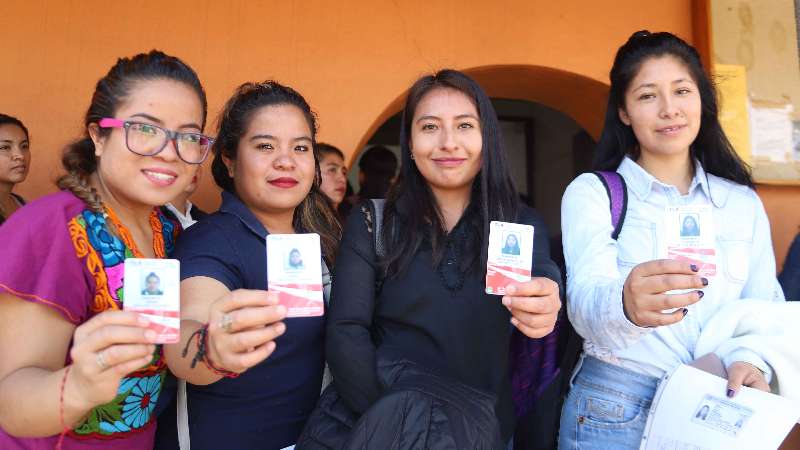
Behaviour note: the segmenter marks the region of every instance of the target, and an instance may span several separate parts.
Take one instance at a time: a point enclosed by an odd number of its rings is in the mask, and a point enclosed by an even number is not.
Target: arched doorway
[[[519,65],[497,65],[463,70],[478,81],[492,99],[499,116],[515,181],[522,196],[543,215],[553,238],[560,236],[560,201],[565,188],[575,176],[590,169],[593,146],[601,131],[608,90],[608,85],[582,75],[546,67]],[[404,91],[378,117],[364,136],[359,146],[359,153],[352,156],[349,166],[356,167],[360,152],[374,145],[382,145],[397,151],[399,147],[400,112],[405,96]],[[357,168],[351,171],[351,183],[357,178]]]

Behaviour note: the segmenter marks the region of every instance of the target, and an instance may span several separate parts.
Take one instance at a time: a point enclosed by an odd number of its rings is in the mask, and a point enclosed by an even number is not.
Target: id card
[[[531,280],[534,230],[533,226],[506,222],[492,221],[490,227],[487,264],[486,285],[486,293],[496,295],[505,295],[505,289],[508,284],[515,282],[523,282]]]
[[[318,234],[268,234],[266,241],[268,277],[268,290],[279,292],[279,302],[287,308],[287,317],[307,317],[322,316],[324,312],[323,287],[322,278],[320,240]]]
[[[731,436],[736,436],[746,424],[754,412],[749,408],[729,400],[707,394],[703,398],[701,402],[697,405],[693,414],[692,421],[697,424]]]
[[[698,274],[704,277],[715,277],[717,269],[716,262],[715,236],[712,219],[712,205],[686,205],[684,206],[667,206],[665,218],[666,246],[666,258],[680,261],[684,261],[697,265],[699,269]]]
[[[157,333],[157,339],[154,343],[163,344],[179,343],[180,333],[180,264],[178,260],[172,259],[157,259],[127,258],[124,263],[123,298],[123,306],[124,310],[138,313],[145,316],[150,322],[148,327]]]

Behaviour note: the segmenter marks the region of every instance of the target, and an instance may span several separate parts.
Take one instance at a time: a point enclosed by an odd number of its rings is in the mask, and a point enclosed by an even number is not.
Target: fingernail
[[[502,300],[502,304],[505,306],[510,306],[511,302],[511,300],[507,297],[503,297]]]
[[[285,315],[287,311],[285,306],[283,305],[278,305],[276,311],[277,311],[279,315]]]
[[[284,323],[280,323],[276,325],[276,330],[278,334],[283,334],[286,330],[286,326]]]
[[[701,279],[703,286],[707,286],[709,282],[707,278],[704,277],[702,278]]]
[[[683,308],[682,313],[685,318],[688,313],[688,309],[687,308]]]
[[[506,292],[511,295],[514,295],[516,291],[516,286],[514,285],[510,285],[506,287]]]
[[[735,390],[728,388],[726,394],[728,398],[733,398],[735,394]]]
[[[145,336],[148,341],[155,341],[157,337],[157,334],[152,330],[148,330],[145,332]]]
[[[704,294],[705,293],[701,290],[696,291],[697,293],[699,298],[703,298]]]
[[[512,317],[510,321],[511,321],[512,325],[517,326],[519,322],[518,321],[516,318]]]
[[[699,271],[699,267],[695,264],[691,264],[690,267],[693,272],[697,272]]]

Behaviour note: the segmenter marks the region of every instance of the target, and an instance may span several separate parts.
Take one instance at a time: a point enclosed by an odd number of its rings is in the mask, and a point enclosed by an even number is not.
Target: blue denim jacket
[[[744,298],[784,301],[784,295],[778,282],[768,220],[760,199],[752,189],[706,173],[699,162],[695,161],[696,172],[687,195],[682,195],[675,186],[662,183],[629,158],[625,158],[616,170],[625,178],[629,191],[627,213],[618,241],[611,239],[612,227],[607,193],[599,179],[592,174],[583,174],[571,183],[565,192],[562,204],[563,245],[567,270],[568,313],[574,327],[585,339],[584,352],[599,359],[649,376],[660,377],[682,363],[688,363],[701,355],[694,355],[696,341],[704,325],[724,302]],[[641,329],[624,316],[622,301],[623,285],[632,268],[638,264],[665,257],[659,253],[663,245],[665,206],[711,204],[716,237],[717,273],[711,280],[701,301],[688,307],[689,312],[685,319],[675,325]],[[718,355],[727,366],[736,361],[750,362],[770,376],[770,369],[760,356],[750,349],[740,348],[725,355]]]

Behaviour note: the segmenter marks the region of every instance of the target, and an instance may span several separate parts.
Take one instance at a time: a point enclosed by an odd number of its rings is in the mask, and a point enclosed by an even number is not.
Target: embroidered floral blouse
[[[109,231],[103,214],[90,211],[83,202],[69,192],[59,192],[30,203],[12,216],[0,228],[0,240],[4,246],[0,260],[0,293],[5,293],[52,308],[77,327],[100,312],[122,308],[124,260],[133,256],[133,251]],[[162,349],[159,345],[150,364],[122,378],[116,399],[97,407],[65,437],[63,448],[68,450],[92,448],[139,449],[152,448],[155,429],[153,413],[166,373]],[[53,449],[58,436],[43,438],[14,438],[0,428],[0,449]],[[170,256],[179,227],[159,213],[156,229],[160,225],[166,254]],[[65,354],[65,363],[69,363],[69,356]]]

